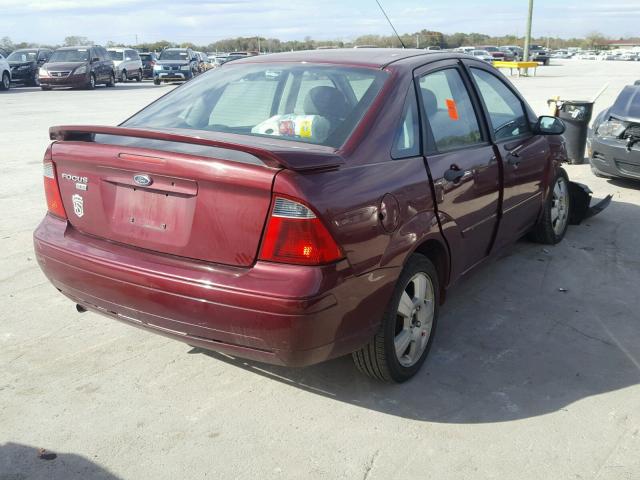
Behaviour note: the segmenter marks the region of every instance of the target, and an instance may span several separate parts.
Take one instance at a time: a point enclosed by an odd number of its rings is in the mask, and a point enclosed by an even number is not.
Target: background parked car
[[[198,60],[194,51],[188,48],[167,48],[162,51],[154,67],[154,84],[159,85],[163,82],[185,81],[190,79],[197,75],[198,71]]]
[[[518,61],[522,60],[523,56],[523,50],[520,46],[514,45],[505,45],[507,46],[503,46],[499,47],[500,50],[506,53],[507,52],[511,52],[514,57],[514,61]]]
[[[599,113],[595,120],[587,143],[592,173],[600,177],[619,177],[640,180],[640,81],[635,84],[624,87],[612,106]]]
[[[206,53],[202,52],[196,52],[196,54],[199,60],[199,65],[200,73],[202,73],[214,67],[213,66],[213,65],[209,59],[209,58]]]
[[[497,48],[504,53],[505,57],[504,58],[505,61],[519,61],[521,57],[521,55],[515,49],[511,47],[502,46]]]
[[[12,71],[12,82],[26,85],[39,86],[38,70],[40,66],[46,62],[50,57],[53,51],[49,49],[39,49],[22,49],[16,50],[9,55],[7,59]]]
[[[0,90],[8,90],[11,85],[11,69],[9,64],[5,58],[1,53],[0,55]]]
[[[469,52],[468,53],[472,56],[479,59],[489,63],[493,62],[494,58],[490,53],[485,50],[476,49]]]
[[[148,79],[153,78],[153,68],[157,61],[158,57],[155,52],[144,52],[139,54],[142,63],[143,69],[143,78]]]
[[[531,45],[529,52],[529,59],[532,61],[536,61],[545,65],[549,65],[550,61],[550,54],[542,47],[538,45]]]
[[[117,80],[123,82],[132,79],[134,79],[139,82],[143,79],[143,67],[141,59],[137,51],[129,48],[109,48],[107,51],[110,59],[114,62]]]
[[[53,87],[72,87],[93,89],[98,83],[111,87],[115,85],[115,69],[113,61],[109,57],[107,51],[99,45],[92,46],[66,47],[60,48],[53,52],[48,62],[42,65],[39,70],[40,85],[43,90],[49,90]]]
[[[488,52],[495,60],[501,60],[499,61],[505,60],[506,55],[505,52],[501,51],[497,46],[477,46],[479,47],[475,47],[479,50],[484,50]]]

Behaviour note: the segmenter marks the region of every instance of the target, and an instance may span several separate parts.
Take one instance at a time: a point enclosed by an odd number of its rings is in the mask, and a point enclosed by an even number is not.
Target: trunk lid
[[[278,171],[287,165],[287,155],[259,147],[242,145],[224,140],[215,140],[162,132],[111,127],[53,127],[50,131],[51,138],[57,141],[52,144],[52,158],[55,163],[60,191],[69,222],[78,231],[113,241],[163,253],[241,267],[251,266],[256,258],[271,202],[273,180]],[[299,155],[302,169],[307,169],[314,163],[323,167],[336,163],[337,156],[323,156],[315,152],[315,163]]]

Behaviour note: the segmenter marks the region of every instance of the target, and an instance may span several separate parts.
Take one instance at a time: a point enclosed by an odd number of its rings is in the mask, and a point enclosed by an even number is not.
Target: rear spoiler
[[[92,142],[95,134],[99,134],[157,140],[205,146],[243,152],[254,156],[265,162],[268,166],[277,167],[282,167],[296,171],[300,171],[335,168],[345,163],[343,158],[326,147],[310,146],[315,148],[302,148],[298,146],[284,147],[277,145],[269,144],[269,148],[259,145],[239,143],[230,140],[199,137],[194,129],[194,135],[164,131],[119,127],[90,125],[74,126],[63,125],[50,127],[49,132],[50,139],[56,141],[79,141]]]

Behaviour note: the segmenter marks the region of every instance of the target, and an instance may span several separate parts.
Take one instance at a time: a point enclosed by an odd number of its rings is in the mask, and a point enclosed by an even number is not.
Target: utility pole
[[[529,52],[531,37],[532,16],[533,12],[533,0],[529,0],[528,14],[527,21],[526,31],[524,43],[523,61],[529,61]]]
[[[419,36],[417,33],[416,38],[416,48],[419,49]]]

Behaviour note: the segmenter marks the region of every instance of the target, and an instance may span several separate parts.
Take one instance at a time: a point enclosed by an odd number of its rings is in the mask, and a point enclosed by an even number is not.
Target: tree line
[[[153,42],[143,42],[136,45],[127,43],[126,44],[109,41],[103,46],[110,47],[122,46],[135,48],[141,51],[159,51],[168,47],[192,48],[197,51],[212,52],[256,51],[265,53],[322,48],[348,48],[356,46],[395,47],[402,46],[397,36],[371,35],[362,35],[352,41],[334,40],[315,40],[308,36],[301,40],[292,40],[284,41],[276,38],[254,37],[239,37],[220,40],[207,44],[196,44],[189,42],[175,42],[164,40]],[[479,33],[458,33],[448,34],[424,29],[417,32],[399,35],[406,48],[425,48],[431,46],[437,46],[444,49],[478,45],[523,45],[524,38],[513,35],[495,36]],[[538,37],[532,39],[532,43],[555,49],[571,47],[579,47],[587,49],[600,49],[607,48],[607,38],[597,32],[592,32],[581,38]],[[29,42],[13,43],[9,37],[0,38],[0,48],[7,53],[20,48],[40,47],[57,48],[61,46],[92,45],[93,41],[86,37],[78,36],[67,36],[62,45],[46,45]]]

